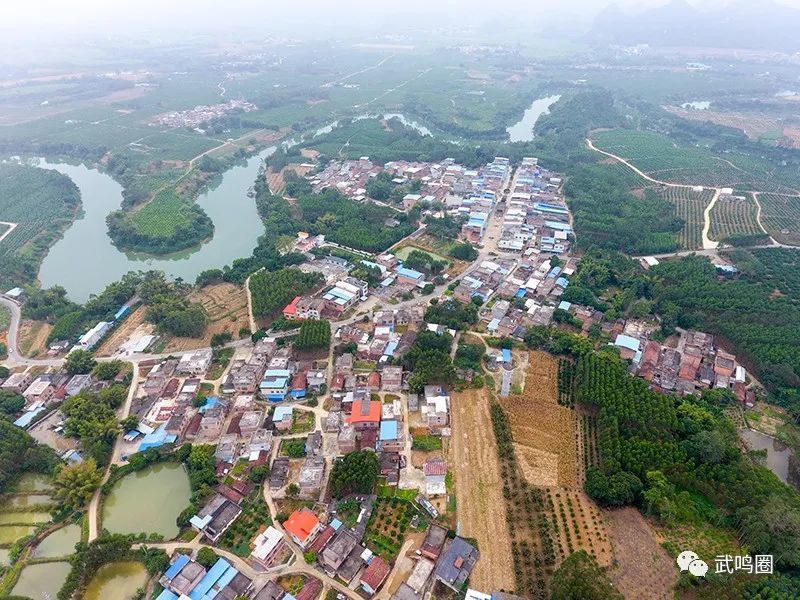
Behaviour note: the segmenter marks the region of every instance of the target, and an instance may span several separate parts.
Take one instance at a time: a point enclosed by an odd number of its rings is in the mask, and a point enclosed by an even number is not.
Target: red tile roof
[[[296,296],[282,311],[284,315],[295,315],[297,312],[297,305],[301,298],[300,296]]]
[[[443,460],[435,459],[426,461],[423,468],[425,476],[442,476],[447,474],[447,463]]]
[[[356,400],[353,404],[351,415],[347,419],[347,423],[379,423],[381,419],[382,406],[380,401]]]
[[[319,525],[319,520],[315,513],[305,507],[292,513],[287,521],[283,523],[284,529],[299,540],[305,542],[312,533]]]
[[[317,537],[308,549],[317,553],[321,552],[327,543],[333,536],[335,532],[334,528],[328,525]]]
[[[384,560],[378,556],[375,556],[372,561],[362,574],[361,578],[361,582],[366,584],[375,591],[384,581],[387,577],[391,569],[390,565]]]

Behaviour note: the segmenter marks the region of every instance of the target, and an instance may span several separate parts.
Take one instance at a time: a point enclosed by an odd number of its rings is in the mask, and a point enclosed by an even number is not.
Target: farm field
[[[73,182],[66,176],[54,171],[30,166],[10,164],[0,164],[0,221],[17,223],[16,227],[0,241],[0,285],[6,287],[31,282],[35,277],[39,264],[49,248],[76,217],[81,207],[80,192]],[[0,237],[8,231],[9,225],[0,225]]]
[[[558,376],[558,359],[544,352],[531,352],[529,359],[524,391],[521,395],[512,394],[508,398],[500,399],[500,403],[508,413],[514,440],[514,445],[520,467],[531,486],[577,487],[575,438],[577,434],[577,415],[573,410],[559,405]]]
[[[727,154],[724,158],[715,156],[709,149],[691,146],[680,146],[668,137],[655,132],[626,129],[616,129],[596,132],[594,138],[596,147],[626,159],[653,178],[674,183],[781,192],[793,189],[800,184],[800,176],[791,169],[779,170],[778,166],[764,160],[741,154]]]
[[[220,283],[194,290],[189,296],[189,301],[201,304],[206,312],[207,318],[207,327],[202,338],[189,338],[175,337],[170,339],[166,346],[165,351],[170,352],[210,346],[211,337],[217,333],[230,332],[236,339],[240,328],[245,327],[249,328],[249,323],[247,307],[247,295],[244,288],[230,283]]]
[[[780,243],[800,246],[800,196],[791,196],[765,193],[761,193],[756,196],[762,208],[761,219],[762,223],[772,237]]]
[[[780,137],[783,133],[784,129],[778,117],[757,113],[744,113],[732,111],[722,111],[686,109],[676,106],[670,106],[665,109],[682,118],[704,122],[712,122],[717,124],[742,130],[746,135],[752,139],[772,138],[776,136]]]
[[[711,223],[709,233],[710,239],[720,241],[735,235],[750,235],[763,233],[758,223],[757,207],[751,195],[747,192],[741,200],[734,197],[729,199],[719,198],[710,212]]]
[[[660,195],[675,206],[677,216],[684,220],[684,225],[678,237],[682,247],[689,250],[697,249],[702,247],[702,232],[704,224],[704,211],[714,194],[714,190],[705,190],[701,192],[695,192],[689,187],[664,187],[659,191]]]
[[[658,537],[638,510],[632,506],[603,512],[607,518],[609,536],[614,548],[616,562],[617,566],[609,572],[616,588],[628,598],[635,598],[645,600],[672,600],[674,596],[672,589],[678,579],[679,570],[675,562],[661,545]]]
[[[189,221],[183,214],[187,207],[187,202],[178,196],[174,188],[169,187],[157,193],[154,198],[133,214],[132,219],[140,233],[150,236],[161,236],[166,237],[174,235],[180,229],[187,226]]]
[[[451,439],[450,462],[453,468],[456,494],[456,509],[462,535],[476,539],[480,548],[492,549],[483,553],[470,579],[474,586],[480,589],[514,589],[515,583],[511,543],[506,522],[503,482],[495,439],[491,433],[492,423],[490,416],[488,391],[471,389],[453,394],[451,403],[454,435]],[[474,435],[474,432],[484,432],[484,435]]]
[[[571,553],[582,550],[593,556],[602,567],[609,567],[613,562],[613,549],[608,535],[604,518],[600,510],[590,498],[581,490],[572,490],[560,488],[545,488],[544,493],[552,533],[555,533],[554,546],[556,562],[560,563]]]

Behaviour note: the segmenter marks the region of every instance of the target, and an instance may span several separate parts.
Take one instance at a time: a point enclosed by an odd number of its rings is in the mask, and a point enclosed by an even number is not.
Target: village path
[[[7,225],[8,229],[0,235],[0,243],[4,239],[14,231],[18,225],[18,223],[0,221],[0,225]]]

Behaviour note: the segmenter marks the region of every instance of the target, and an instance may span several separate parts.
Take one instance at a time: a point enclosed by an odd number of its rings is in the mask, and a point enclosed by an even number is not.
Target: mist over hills
[[[682,0],[675,0],[668,4],[634,13],[625,11],[615,4],[611,5],[596,16],[590,32],[591,38],[618,44],[646,43],[657,46],[683,46],[728,47],[780,51],[793,53],[800,51],[800,37],[796,34],[800,23],[800,10],[768,0],[739,0],[728,5],[707,10],[696,8]]]

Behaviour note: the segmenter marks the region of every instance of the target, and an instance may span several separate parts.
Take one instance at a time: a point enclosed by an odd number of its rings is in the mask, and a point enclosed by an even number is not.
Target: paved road
[[[22,359],[18,351],[18,342],[17,338],[21,317],[21,310],[19,305],[15,302],[4,296],[0,296],[0,304],[8,308],[11,314],[11,317],[7,336],[8,358],[4,361],[7,366],[11,367],[16,366],[17,361]]]

